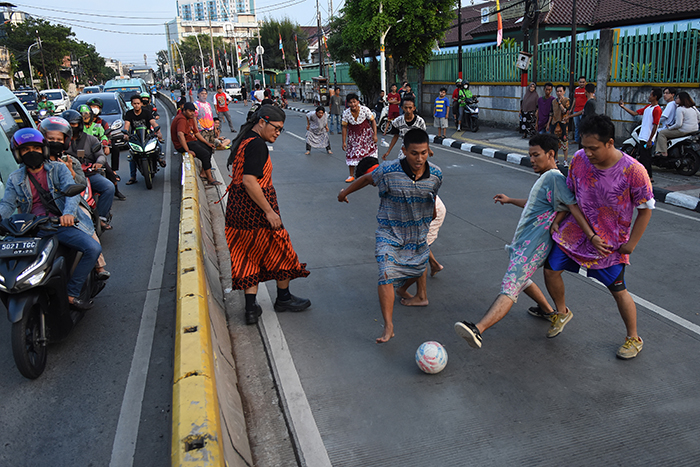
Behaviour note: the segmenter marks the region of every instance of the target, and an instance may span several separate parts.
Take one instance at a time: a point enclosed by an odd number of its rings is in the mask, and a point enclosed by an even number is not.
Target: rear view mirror
[[[86,189],[86,185],[80,184],[71,184],[73,185],[69,185],[63,193],[66,197],[70,197],[75,196],[81,193]]]

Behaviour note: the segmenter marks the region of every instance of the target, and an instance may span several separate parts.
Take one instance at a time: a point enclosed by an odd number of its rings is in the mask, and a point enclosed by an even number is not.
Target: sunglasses
[[[266,120],[264,120],[267,124],[271,125],[276,131],[280,133],[280,134],[284,132],[284,128],[280,126],[278,126]]]

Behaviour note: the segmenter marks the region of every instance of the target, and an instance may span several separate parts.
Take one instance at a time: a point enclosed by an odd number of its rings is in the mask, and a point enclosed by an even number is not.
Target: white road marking
[[[653,303],[634,294],[630,293],[634,301],[639,305],[658,315],[667,319],[700,336],[700,326],[697,325]],[[444,148],[438,146],[439,148],[452,153],[484,162],[498,165],[522,172],[537,176],[532,170],[526,170],[518,166],[496,160],[485,159],[477,155],[473,155],[450,149]],[[658,204],[655,210],[673,215],[695,221],[700,221],[700,217],[693,217],[689,215],[674,212],[670,210],[658,207]],[[582,268],[578,273],[586,278],[585,269]],[[598,281],[590,278],[602,287],[605,286]]]
[[[142,316],[131,365],[122,403],[109,466],[114,467],[129,467],[133,465],[144,395],[150,360],[165,261],[169,233],[171,193],[170,176],[172,161],[164,171],[164,182],[162,206],[158,236],[147,292],[142,311]],[[171,141],[169,138],[166,147],[166,154],[172,154]]]
[[[306,139],[305,138],[295,134],[290,131],[285,131],[284,135],[285,134],[291,136],[298,139],[302,141],[306,141]]]
[[[261,316],[260,329],[271,357],[272,368],[280,389],[280,394],[283,401],[283,407],[288,416],[289,426],[292,436],[302,460],[302,465],[313,467],[328,467],[332,466],[297,371],[287,342],[280,325],[269,294],[265,285],[258,288],[257,301],[264,310]]]

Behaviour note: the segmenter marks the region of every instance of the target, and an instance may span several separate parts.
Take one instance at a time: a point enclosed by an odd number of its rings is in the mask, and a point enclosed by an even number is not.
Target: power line
[[[87,23],[101,25],[123,26],[126,27],[162,27],[164,23],[142,23],[138,24],[130,23],[119,23],[101,22],[90,20],[82,20],[75,18],[51,17],[52,20],[71,21],[83,23]],[[48,17],[38,16],[36,17],[46,18]]]
[[[73,15],[90,16],[110,18],[130,19],[137,20],[142,20],[163,19],[165,20],[172,19],[172,17],[159,17],[161,18],[149,17],[146,18],[142,17],[125,16],[111,15],[106,15],[86,12],[80,11],[72,11],[55,9],[30,5],[17,4],[17,6],[28,8],[50,11],[69,14]],[[144,12],[144,15],[149,15],[154,12]]]
[[[159,36],[165,36],[165,33],[150,33],[134,32],[130,32],[111,30],[86,26],[65,21],[65,24],[70,26],[92,30],[111,33],[127,35],[136,35]],[[50,21],[52,18],[40,16],[37,15],[36,17]]]

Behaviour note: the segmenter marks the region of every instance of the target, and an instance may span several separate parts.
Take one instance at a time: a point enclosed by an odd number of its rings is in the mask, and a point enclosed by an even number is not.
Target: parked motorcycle
[[[142,128],[136,128],[129,138],[129,150],[139,172],[143,175],[147,189],[152,189],[153,183],[153,176],[158,172],[159,168],[158,161],[161,155],[161,146],[156,134],[158,127],[152,131]]]
[[[479,124],[478,115],[479,114],[478,99],[481,96],[475,95],[472,98],[466,99],[466,106],[464,107],[462,119],[461,123],[461,127],[463,131],[468,129],[473,132],[477,132],[479,128]]]
[[[667,157],[654,154],[652,157],[652,164],[658,167],[676,170],[678,174],[689,176],[694,175],[700,168],[700,131],[692,134],[668,140],[668,153]],[[641,125],[633,130],[630,138],[625,141],[620,149],[623,152],[637,159],[639,158],[639,153],[640,143],[639,136]]]
[[[376,115],[376,111],[373,111],[373,114],[377,123],[378,131],[379,133],[384,134],[387,130],[389,123],[388,116],[389,108],[388,104],[383,107],[379,116]]]
[[[0,242],[0,299],[8,309],[8,318],[12,324],[11,341],[14,360],[21,374],[30,379],[35,379],[43,373],[47,362],[47,345],[63,340],[82,318],[85,312],[72,309],[68,302],[67,283],[79,259],[79,253],[64,246],[52,235],[38,238],[39,231],[56,231],[59,223],[58,218],[28,214],[15,214],[0,221],[0,234],[4,237]],[[105,287],[105,281],[98,279],[94,270],[89,274],[79,298],[87,300],[97,295]],[[71,185],[65,192],[64,196],[75,196],[84,189],[85,185]]]

